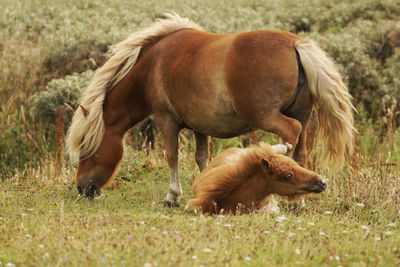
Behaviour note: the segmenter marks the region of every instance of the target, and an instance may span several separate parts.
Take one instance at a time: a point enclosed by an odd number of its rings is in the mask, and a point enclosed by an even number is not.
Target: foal
[[[189,200],[189,205],[196,207],[204,213],[234,213],[239,210],[242,212],[249,212],[255,210],[260,210],[265,207],[272,194],[284,196],[291,200],[294,200],[305,194],[323,192],[327,186],[321,176],[298,165],[295,161],[288,157],[284,156],[290,148],[291,144],[270,146],[271,145],[263,143],[258,146],[254,146],[245,149],[235,148],[227,149],[216,157],[200,174],[195,180],[192,188],[196,198]]]

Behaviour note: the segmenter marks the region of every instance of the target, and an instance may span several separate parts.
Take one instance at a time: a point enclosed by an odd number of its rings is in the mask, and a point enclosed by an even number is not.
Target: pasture
[[[400,72],[400,4],[396,1],[363,0],[359,1],[272,1],[246,0],[198,1],[168,0],[164,1],[97,0],[93,1],[3,0],[0,5],[0,161],[0,266],[189,266],[395,266],[400,264],[400,134],[399,130]],[[347,156],[344,169],[336,173],[318,164],[318,156],[307,165],[328,178],[328,188],[324,193],[308,197],[304,208],[279,198],[280,215],[257,214],[203,216],[186,207],[186,202],[192,197],[191,186],[198,172],[194,156],[194,135],[186,130],[180,134],[179,169],[184,196],[178,208],[164,208],[163,203],[169,185],[169,170],[164,157],[163,141],[159,133],[155,132],[155,148],[150,150],[134,137],[126,141],[124,159],[117,177],[97,198],[89,199],[79,196],[75,184],[76,167],[63,153],[63,138],[82,90],[86,87],[94,69],[101,65],[108,46],[126,38],[128,34],[149,25],[165,11],[172,11],[189,18],[210,32],[229,33],[262,29],[286,30],[316,40],[338,65],[358,112],[355,117],[358,134],[354,144],[355,152]],[[250,142],[247,135],[230,139],[213,139],[213,156],[230,147],[246,147]],[[257,131],[259,141],[280,142],[275,136]]]

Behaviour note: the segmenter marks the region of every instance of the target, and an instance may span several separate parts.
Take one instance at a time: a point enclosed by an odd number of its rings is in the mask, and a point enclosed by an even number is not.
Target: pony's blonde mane
[[[135,64],[138,58],[141,48],[152,40],[159,38],[181,29],[189,28],[204,31],[201,27],[190,21],[189,19],[180,17],[176,14],[165,14],[166,19],[161,19],[149,27],[133,33],[125,40],[111,47],[108,61],[95,72],[93,77],[81,100],[81,105],[87,110],[86,114],[79,107],[75,112],[68,132],[67,143],[67,149],[72,159],[82,158],[81,159],[90,157],[98,148],[103,138],[105,129],[103,118],[103,104],[106,93],[118,84]]]
[[[346,86],[343,82],[340,74],[332,60],[318,46],[315,42],[307,40],[301,39],[296,43],[296,49],[300,56],[301,62],[306,74],[309,88],[314,99],[314,108],[318,115],[318,128],[316,137],[316,141],[310,155],[315,154],[315,148],[318,143],[322,143],[324,147],[322,158],[323,163],[330,163],[334,169],[343,166],[345,158],[346,150],[351,153],[353,144],[353,136],[356,131],[354,127],[353,116],[354,107],[351,102],[352,98]]]
[[[196,179],[195,183],[193,185],[193,190],[196,196],[194,199],[189,200],[189,205],[200,208],[205,213],[214,213],[214,207],[213,203],[215,200],[222,199],[228,196],[233,190],[237,188],[257,171],[258,171],[261,165],[261,158],[266,159],[273,164],[276,153],[270,145],[265,143],[261,143],[260,146],[252,146],[244,151],[237,162],[223,164],[215,167],[209,170],[205,169]],[[220,154],[219,157],[223,157],[226,155]],[[218,160],[217,156],[214,160]]]

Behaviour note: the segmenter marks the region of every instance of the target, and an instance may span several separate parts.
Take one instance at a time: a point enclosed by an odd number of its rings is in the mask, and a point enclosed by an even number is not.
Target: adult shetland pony
[[[288,154],[303,166],[307,156],[305,144],[307,124],[313,108],[318,113],[319,125],[316,141],[324,145],[323,159],[334,167],[343,165],[346,148],[351,149],[353,136],[353,123],[351,97],[334,64],[314,42],[305,40],[291,33],[275,31],[258,31],[234,34],[216,34],[206,32],[192,22],[170,13],[166,19],[160,20],[151,26],[134,33],[126,39],[113,47],[105,64],[95,72],[94,76],[82,99],[81,106],[75,113],[67,138],[67,147],[71,155],[79,159],[76,181],[78,192],[90,197],[101,193],[100,189],[111,181],[123,156],[123,137],[126,131],[152,113],[165,140],[167,161],[170,168],[170,189],[165,201],[168,206],[178,205],[182,193],[178,173],[178,132],[185,127],[194,130],[196,142],[195,158],[201,171],[207,166],[207,135],[223,138],[236,136],[258,128],[278,134],[284,141],[293,145],[293,149]]]
[[[290,158],[282,155],[287,153],[285,145],[279,145],[271,146],[262,142],[259,147],[255,146],[246,149],[234,148],[228,149],[218,155],[200,174],[195,180],[192,188],[196,198],[189,200],[189,205],[194,206],[204,213],[210,214],[223,212],[226,213],[247,212],[264,209],[269,199],[275,194],[285,196],[293,200],[305,194],[323,192],[327,186],[322,177],[315,173],[300,166]]]

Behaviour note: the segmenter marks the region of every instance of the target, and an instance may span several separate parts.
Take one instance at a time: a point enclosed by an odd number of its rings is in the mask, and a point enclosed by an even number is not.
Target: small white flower
[[[43,244],[39,244],[39,248],[44,248],[45,246]]]
[[[17,266],[13,263],[8,263],[4,266],[9,267],[14,267]]]
[[[296,248],[295,251],[296,254],[298,255],[302,254],[301,253],[300,249]]]
[[[144,221],[141,221],[140,224],[144,225],[145,224]]]
[[[151,227],[151,229],[149,230],[155,231],[157,229],[155,227]]]
[[[335,260],[340,261],[340,257],[339,256],[335,256]]]
[[[314,226],[315,224],[316,223],[310,222],[308,222],[308,225]]]
[[[333,214],[333,212],[331,211],[325,211],[324,214],[329,215]]]
[[[306,229],[307,228],[300,227],[296,228],[301,231],[305,231]]]
[[[287,217],[283,215],[281,216],[276,217],[275,221],[277,222],[281,222],[287,219]]]
[[[229,228],[231,227],[231,224],[225,224],[222,226]]]
[[[113,228],[110,230],[113,232],[117,232],[117,229]]]
[[[386,226],[391,227],[395,227],[397,225],[394,223],[390,223]]]
[[[0,217],[0,221],[4,220],[4,218],[2,217]]]
[[[380,241],[381,240],[381,236],[380,238],[379,236],[375,238],[376,241]]]
[[[169,233],[167,231],[163,231],[162,233],[163,235],[167,235]]]
[[[361,225],[360,228],[365,229],[363,230],[369,231],[369,227],[365,225]]]
[[[350,232],[347,230],[343,230],[342,233],[344,234],[348,234]]]
[[[243,259],[246,261],[251,261],[251,258],[247,256]]]
[[[269,230],[265,230],[264,232],[265,234],[269,234],[271,232]]]
[[[362,203],[356,203],[356,206],[359,207],[364,207],[366,206]]]
[[[329,236],[327,234],[323,232],[319,232],[319,235],[327,237]]]
[[[209,248],[204,248],[204,250],[202,250],[206,253],[209,253],[213,251]]]
[[[51,253],[48,252],[44,253],[44,257],[47,258],[51,257],[50,256],[50,254]]]
[[[29,234],[25,234],[25,237],[27,238],[31,238],[33,237]]]
[[[147,262],[148,263],[144,263],[143,267],[152,267],[153,265],[152,264]]]
[[[383,233],[388,236],[389,236],[393,234],[393,232],[391,231],[387,231]]]
[[[194,259],[197,259],[197,255],[194,255],[190,258]]]
[[[240,239],[240,236],[237,235],[233,237],[236,239]],[[269,231],[268,230],[268,232],[269,232]]]
[[[292,237],[295,236],[295,233],[291,232],[288,232],[288,237]]]

